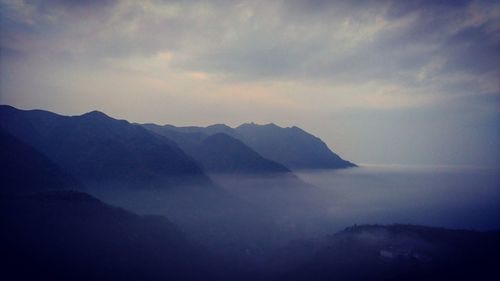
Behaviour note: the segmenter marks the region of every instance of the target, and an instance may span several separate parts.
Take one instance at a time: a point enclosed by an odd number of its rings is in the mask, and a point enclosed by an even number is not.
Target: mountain
[[[27,193],[55,189],[80,189],[81,187],[77,180],[65,172],[44,155],[40,153],[30,146],[17,139],[0,128],[0,176],[2,180],[2,186],[0,193],[6,194],[21,193]]]
[[[297,127],[285,128],[280,127],[274,124],[260,125],[252,123],[246,123],[234,129],[222,124],[219,124],[206,127],[177,127],[170,125],[161,126],[152,124],[144,124],[145,128],[170,138],[178,143],[185,151],[189,151],[193,149],[191,145],[194,139],[198,141],[211,135],[222,133],[239,140],[266,159],[279,163],[292,170],[307,169],[333,169],[355,167],[356,165],[339,157],[339,156],[330,150],[322,140],[312,135]]]
[[[350,227],[329,237],[324,241],[315,243],[311,242],[294,243],[276,255],[271,263],[278,276],[275,280],[310,280],[313,275],[315,280],[466,280],[497,280],[500,276],[498,269],[500,262],[500,232],[482,232],[466,230],[454,230],[439,228],[410,225],[364,225]]]
[[[2,264],[2,273],[4,277],[11,276],[12,280],[195,280],[210,280],[212,276],[209,272],[210,260],[202,249],[190,242],[176,226],[163,217],[155,216],[140,216],[116,207],[110,206],[85,193],[73,191],[52,191],[26,196],[0,198],[0,226],[2,230],[0,237]]]
[[[288,173],[291,171],[282,165],[264,158],[240,141],[229,136],[223,133],[217,133],[204,139],[192,155],[207,171],[211,172],[236,173],[257,174]]]
[[[183,127],[179,128],[169,125],[161,126],[153,124],[145,124],[144,127],[156,133],[164,136],[176,142],[184,151],[198,162],[207,172],[214,173],[243,174],[251,174],[258,175],[284,173],[290,173],[291,171],[283,165],[265,158],[260,155],[241,141],[231,136],[234,135],[233,129],[225,125],[213,125],[205,128],[199,127]]]
[[[283,164],[290,169],[330,169],[354,167],[356,165],[344,160],[330,150],[322,140],[312,135],[297,127],[282,128],[274,124],[260,125],[251,123],[241,125],[235,129],[239,138],[260,154],[269,159]]]
[[[210,181],[193,159],[187,155],[172,141],[149,131],[140,126],[131,124],[124,120],[117,120],[97,111],[90,112],[79,116],[64,116],[41,110],[21,110],[8,106],[0,106],[0,127],[17,138],[32,146],[70,174],[88,186],[99,184],[139,187],[156,187],[164,185],[173,185],[189,180],[193,183],[206,183]]]
[[[185,152],[193,157],[194,154],[198,147],[209,134],[203,131],[205,129],[201,127],[177,127],[170,125],[166,125],[162,126],[150,123],[148,124],[143,124],[142,126],[147,129],[157,134],[165,137],[173,141]]]
[[[170,221],[161,216],[137,215],[126,210],[108,205],[85,193],[62,190],[19,196],[0,196],[0,248],[2,276],[15,280],[244,280],[319,280],[497,280],[500,276],[498,269],[500,258],[500,231],[481,232],[468,230],[457,230],[411,225],[356,225],[322,239],[301,240],[293,241],[276,252],[271,259],[262,260],[259,267],[251,266],[247,263],[234,263],[234,258],[229,262],[224,257],[211,254],[193,242]],[[248,229],[258,232],[270,239],[270,233],[259,228]],[[231,241],[226,241],[220,247],[231,247]],[[247,247],[241,255],[253,254]]]

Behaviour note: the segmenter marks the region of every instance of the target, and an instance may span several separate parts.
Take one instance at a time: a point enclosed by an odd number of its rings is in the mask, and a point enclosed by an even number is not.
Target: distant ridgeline
[[[225,145],[230,142],[232,143],[231,147],[235,148],[232,152],[241,152],[245,149],[247,153],[252,153],[257,154],[266,159],[273,161],[293,170],[308,169],[337,169],[355,167],[356,165],[339,157],[338,155],[331,151],[321,139],[312,135],[297,127],[282,128],[274,124],[260,125],[252,123],[245,123],[234,129],[222,124],[213,125],[206,127],[177,127],[170,125],[161,126],[153,124],[144,124],[143,126],[148,129],[173,140],[189,154],[196,159],[197,150],[201,149],[214,150],[223,150]],[[236,142],[241,148],[236,151]],[[211,138],[215,138],[219,141],[214,140],[206,141]],[[226,135],[224,139],[220,134]]]
[[[2,141],[2,178],[8,178],[10,186],[22,185],[27,186],[30,179],[55,188],[60,188],[65,185],[75,187],[80,181],[84,185],[119,185],[149,187],[169,186],[181,184],[199,184],[210,185],[211,181],[205,173],[253,174],[252,175],[287,174],[293,175],[289,169],[333,169],[353,167],[356,165],[342,159],[334,153],[318,138],[296,127],[282,128],[273,124],[267,125],[244,124],[234,129],[224,125],[215,125],[204,128],[200,127],[176,127],[168,125],[162,126],[151,124],[140,125],[121,120],[114,119],[101,112],[95,111],[78,116],[64,116],[41,110],[21,110],[5,105],[0,105],[0,130]],[[45,171],[49,177],[41,177],[36,171]]]

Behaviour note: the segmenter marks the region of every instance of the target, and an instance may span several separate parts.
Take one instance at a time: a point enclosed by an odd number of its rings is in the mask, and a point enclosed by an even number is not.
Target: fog
[[[367,166],[353,169],[321,171],[297,171],[298,178],[292,175],[277,175],[273,177],[260,177],[225,175],[209,175],[215,184],[207,186],[183,186],[142,190],[122,188],[118,189],[90,188],[89,192],[106,202],[142,214],[157,214],[165,216],[178,225],[190,237],[200,244],[214,252],[247,268],[252,264],[257,267],[264,265],[278,249],[297,239],[314,239],[323,237],[355,224],[380,224],[407,223],[451,228],[489,230],[500,228],[498,217],[500,210],[500,174],[494,170],[435,168],[374,167]]]
[[[407,223],[452,228],[486,230],[496,229],[500,227],[498,216],[500,209],[500,174],[499,170],[465,168],[430,167],[367,166],[348,170],[313,172],[303,172],[298,174],[302,179],[313,184],[331,196],[327,217],[331,220],[346,224],[379,223]]]

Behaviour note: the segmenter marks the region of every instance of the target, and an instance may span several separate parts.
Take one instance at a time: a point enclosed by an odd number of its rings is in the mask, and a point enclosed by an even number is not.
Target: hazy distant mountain
[[[263,157],[239,140],[227,134],[227,132],[231,132],[232,129],[224,125],[216,125],[201,129],[197,127],[187,127],[178,129],[172,126],[160,126],[152,124],[146,124],[145,127],[176,142],[180,147],[200,164],[207,172],[217,173],[256,174],[290,173],[290,170],[278,163],[267,159]]]
[[[229,136],[223,133],[217,133],[204,139],[194,152],[193,157],[198,160],[207,171],[214,172],[247,173],[257,173],[261,174],[270,173],[288,173],[291,171],[282,165],[264,158],[240,141]]]
[[[264,157],[283,164],[292,169],[328,169],[354,167],[354,164],[340,158],[337,154],[333,153],[322,140],[314,136],[297,127],[283,128],[273,124],[263,125],[252,124],[243,124],[235,129],[240,138]]]
[[[81,185],[74,178],[63,171],[45,156],[30,146],[17,139],[0,128],[0,172],[1,184],[0,193],[26,193],[46,190],[72,188],[81,188]]]
[[[232,137],[238,139],[265,158],[281,164],[291,169],[332,169],[354,167],[354,164],[341,158],[329,149],[325,143],[318,138],[297,127],[285,128],[280,127],[274,124],[263,125],[259,125],[252,123],[248,123],[233,129],[223,124],[219,124],[206,127],[177,127],[170,125],[160,126],[151,124],[143,125],[148,129],[171,138],[178,143],[188,143],[184,149],[190,149],[189,142],[184,138],[196,138],[201,139],[207,136],[219,133],[223,133]]]
[[[177,228],[165,218],[157,216],[139,216],[119,208],[110,206],[87,194],[73,191],[55,191],[20,197],[0,198],[0,226],[2,230],[0,238],[2,265],[1,265],[3,277],[11,276],[13,280],[191,280],[211,280],[206,270],[210,265],[210,259],[206,258],[203,251],[189,242]]]
[[[210,135],[208,133],[204,132],[204,128],[198,127],[177,127],[170,125],[166,125],[162,126],[154,124],[143,124],[142,126],[151,131],[162,136],[166,137],[171,140],[175,142],[183,151],[192,156],[195,152],[204,139]]]
[[[155,186],[178,183],[187,179],[195,183],[208,183],[208,179],[204,174],[201,168],[172,141],[149,131],[140,126],[128,123],[127,121],[114,119],[100,112],[94,111],[78,116],[63,116],[40,110],[23,111],[9,106],[0,106],[0,127],[16,137],[37,149],[58,165],[83,182],[89,184],[114,184],[134,186]]]
[[[294,242],[277,254],[270,264],[277,272],[282,271],[281,277],[275,280],[310,280],[313,275],[315,280],[420,280],[498,280],[500,273],[498,269],[500,262],[500,232],[484,232],[457,230],[409,225],[392,225],[386,226],[366,225],[352,227],[331,236],[325,241],[319,243],[312,241]]]

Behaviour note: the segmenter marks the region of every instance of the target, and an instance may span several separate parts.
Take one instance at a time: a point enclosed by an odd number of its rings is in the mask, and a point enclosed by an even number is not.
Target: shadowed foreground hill
[[[352,227],[329,237],[325,240],[297,241],[279,251],[262,268],[223,262],[224,258],[210,255],[186,239],[177,227],[164,218],[156,216],[139,216],[119,208],[112,207],[87,194],[73,191],[52,191],[26,196],[0,197],[0,236],[2,276],[7,276],[15,280],[242,280],[473,280],[498,280],[500,261],[500,233],[453,230],[409,225],[367,226]]]
[[[274,258],[274,266],[285,272],[276,280],[434,280],[500,280],[500,251],[500,232],[481,232],[461,230],[453,230],[429,227],[408,225],[376,226],[353,226],[330,237],[322,244],[310,242],[293,243]]]
[[[0,169],[1,185],[0,194],[26,193],[54,189],[80,189],[81,185],[74,178],[63,171],[45,156],[30,146],[17,139],[0,128]]]
[[[100,112],[95,111],[79,116],[62,116],[47,111],[37,110],[24,111],[8,106],[0,106],[0,127],[22,141],[30,145],[45,155],[52,161],[82,182],[89,185],[98,184],[113,184],[126,186],[155,187],[166,185],[172,185],[189,180],[192,184],[209,183],[209,179],[204,174],[201,168],[174,143],[166,138],[153,133],[140,126],[131,124],[126,121],[114,119]]]
[[[171,223],[163,217],[153,216],[139,216],[119,208],[112,207],[84,193],[72,191],[52,191],[28,196],[0,198],[0,226],[2,230],[0,237],[2,264],[2,276],[10,276],[15,280],[211,280],[208,271],[210,261],[202,251],[185,239],[182,233]]]

